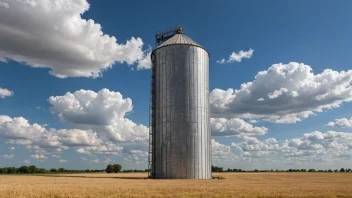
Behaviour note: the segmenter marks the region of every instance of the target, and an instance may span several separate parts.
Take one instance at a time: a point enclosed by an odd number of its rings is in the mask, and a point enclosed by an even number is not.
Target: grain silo
[[[183,34],[181,27],[176,28],[156,35],[156,47],[153,51],[151,56],[153,65],[151,79],[151,103],[150,126],[149,167],[151,171],[150,177],[157,179],[211,179],[211,140],[209,124],[209,53],[201,46]]]

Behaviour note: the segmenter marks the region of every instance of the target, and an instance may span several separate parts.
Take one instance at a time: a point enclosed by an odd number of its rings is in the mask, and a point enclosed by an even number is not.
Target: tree
[[[33,165],[32,165],[28,167],[29,171],[29,173],[37,173],[37,167]]]
[[[57,169],[53,168],[52,169],[51,167],[50,172],[57,172]]]
[[[8,174],[13,174],[17,173],[17,169],[14,167],[8,167]]]
[[[26,166],[22,166],[18,168],[17,172],[20,173],[26,173],[24,174],[30,173],[30,171],[28,167]]]
[[[1,173],[6,174],[8,174],[8,169],[5,167],[1,169]]]
[[[114,164],[113,167],[113,172],[118,173],[116,172],[120,172],[121,168],[122,168],[120,164]]]
[[[65,172],[65,169],[64,168],[60,168],[59,167],[58,172]]]
[[[42,168],[39,168],[39,170],[38,168],[36,172],[38,173],[42,173],[40,174],[46,173],[46,169]]]
[[[212,166],[212,172],[223,172],[223,167],[220,167]]]
[[[114,172],[114,168],[113,165],[109,164],[108,166],[107,164],[106,172],[109,173],[113,173]]]
[[[342,168],[341,167],[340,172],[345,172],[345,170],[346,169]]]

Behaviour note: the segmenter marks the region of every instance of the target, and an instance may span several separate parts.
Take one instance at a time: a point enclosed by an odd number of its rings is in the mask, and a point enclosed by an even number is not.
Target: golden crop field
[[[213,175],[220,175],[226,178],[222,180],[160,180],[138,179],[140,177],[145,177],[147,174],[139,173],[118,174],[79,174],[44,176],[0,176],[0,197],[62,197],[247,197],[245,198],[254,197],[352,197],[352,173],[222,173]],[[121,179],[121,177],[127,177],[128,179]],[[136,179],[130,179],[132,177],[136,177]]]

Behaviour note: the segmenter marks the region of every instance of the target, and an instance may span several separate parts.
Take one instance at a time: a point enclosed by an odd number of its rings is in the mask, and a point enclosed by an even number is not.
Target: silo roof
[[[174,36],[167,40],[156,48],[154,51],[160,48],[171,45],[189,45],[196,46],[202,48],[209,53],[207,50],[196,42],[191,39],[187,36],[183,34],[175,34]]]

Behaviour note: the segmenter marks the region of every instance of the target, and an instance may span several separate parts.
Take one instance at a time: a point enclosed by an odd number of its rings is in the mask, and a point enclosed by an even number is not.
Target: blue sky
[[[348,72],[352,63],[350,58],[352,28],[350,28],[352,1],[220,1],[180,1],[169,3],[162,1],[104,1],[90,0],[62,1],[60,6],[45,7],[44,0],[34,0],[31,4],[0,0],[0,59],[0,89],[0,113],[3,117],[0,126],[0,166],[17,166],[29,163],[42,167],[89,168],[104,168],[107,163],[121,163],[124,167],[146,168],[146,134],[149,118],[149,69],[137,69],[148,58],[149,46],[154,47],[154,33],[175,26],[182,25],[185,34],[206,48],[210,53],[210,91],[219,90],[211,93],[212,102],[213,131],[221,134],[214,137],[213,152],[213,164],[226,167],[253,168],[307,168],[312,166],[322,168],[339,168],[350,165],[352,161],[351,128],[352,71]],[[97,106],[80,109],[85,113],[105,121],[106,126],[115,127],[112,131],[90,123],[77,123],[77,109],[69,105],[67,91],[76,96],[76,100],[89,100],[80,95],[79,90],[91,91],[86,97],[99,93],[106,93],[104,100],[90,99]],[[60,146],[43,146],[41,130],[33,129],[33,123],[38,123],[49,134],[53,133]],[[246,52],[251,49],[255,50],[250,57],[220,65],[216,60],[227,59],[232,53]],[[245,97],[245,89],[241,89],[241,83],[253,82],[259,71],[269,71],[256,86],[247,88],[251,93],[251,97]],[[120,102],[113,102],[114,108],[109,109],[122,116],[113,115],[97,108],[117,97],[118,93],[123,96]],[[229,88],[244,91],[231,95],[241,99],[224,102],[223,92]],[[254,96],[268,96],[281,89],[281,93],[271,99],[267,98],[261,103]],[[68,139],[74,137],[85,143],[69,143]],[[303,82],[316,83],[315,87],[299,86]],[[113,149],[107,153],[102,151],[108,143]],[[14,119],[22,116],[28,123],[19,122]],[[281,70],[284,76],[270,75]],[[290,75],[289,68],[295,70],[297,75]],[[38,139],[30,138],[31,133],[38,135]],[[225,131],[233,134],[229,136],[221,135]],[[320,76],[326,68],[332,70]],[[217,108],[216,105],[224,105],[228,108]],[[115,119],[129,119],[116,123]],[[128,103],[126,98],[131,98],[132,104]],[[281,62],[279,67],[270,67]],[[221,122],[222,130],[216,127]],[[21,143],[14,140],[28,140]],[[99,35],[100,30],[106,36]],[[132,45],[125,45],[128,40]],[[314,76],[305,77],[308,73]],[[5,89],[13,94],[5,93]]]

